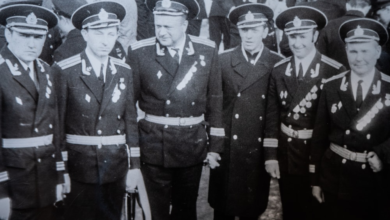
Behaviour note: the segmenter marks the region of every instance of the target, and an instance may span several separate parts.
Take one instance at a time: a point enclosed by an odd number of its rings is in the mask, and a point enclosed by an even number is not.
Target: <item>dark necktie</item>
[[[175,51],[175,53],[173,57],[174,61],[175,59],[176,61],[179,65],[180,61],[179,52],[179,48],[173,48],[171,49]]]
[[[257,57],[259,52],[253,54],[253,55],[247,51],[245,51],[248,58],[248,62],[252,64],[253,66],[255,63],[255,61]]]
[[[362,105],[363,99],[363,91],[362,86],[363,80],[359,80],[358,83],[356,95],[356,104],[357,108],[361,108],[359,107]]]
[[[102,85],[104,86],[104,77],[103,73],[104,69],[104,65],[102,64],[101,64],[100,73],[98,78]]]
[[[29,75],[35,86],[37,90],[38,92],[39,90],[39,85],[37,77],[35,72],[33,71],[31,74],[31,70],[28,66],[27,70]]]
[[[298,78],[298,82],[301,83],[303,80],[303,70],[302,63],[299,64]]]

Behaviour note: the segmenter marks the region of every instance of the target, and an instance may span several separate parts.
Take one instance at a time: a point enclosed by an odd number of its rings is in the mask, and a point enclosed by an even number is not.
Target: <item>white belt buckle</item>
[[[353,152],[351,152],[349,156],[349,159],[352,161],[356,161],[357,157],[357,153]]]
[[[179,126],[182,126],[186,124],[186,119],[184,118],[179,118]]]
[[[299,136],[299,132],[295,130],[292,131],[292,135],[294,138],[298,138]]]

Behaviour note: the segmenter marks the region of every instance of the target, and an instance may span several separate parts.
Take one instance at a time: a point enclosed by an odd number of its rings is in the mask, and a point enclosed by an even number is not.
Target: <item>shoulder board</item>
[[[382,80],[387,82],[390,83],[390,76],[387,75],[383,73],[381,73],[381,78]]]
[[[234,51],[236,48],[236,47],[232,48],[231,48],[220,52],[219,55],[223,54]]]
[[[324,84],[337,79],[344,77],[349,71],[346,71],[337,75],[335,75],[327,79],[323,79],[322,82]]]
[[[270,51],[271,53],[276,55],[283,59],[287,58],[286,57],[279,53],[275,52],[271,50]]]
[[[331,66],[337,69],[341,68],[344,65],[324,55],[321,55],[321,62],[322,60],[325,64],[326,63]]]
[[[110,56],[110,58],[114,64],[130,69],[131,69],[129,65],[123,60],[116,58]]]
[[[284,59],[275,64],[274,67],[280,66],[280,65],[290,61],[291,59],[291,57],[288,57]]]
[[[191,35],[187,35],[190,37],[191,41],[201,44],[203,44],[209,46],[213,48],[215,48],[215,42],[210,40],[206,39]]]
[[[77,55],[70,57],[57,63],[60,68],[63,69],[63,70],[78,64],[81,63],[81,59],[80,54],[77,54]]]
[[[145,39],[140,41],[138,41],[130,45],[133,51],[134,50],[147,46],[150,46],[155,44],[156,42],[156,37],[152,37],[152,38]]]

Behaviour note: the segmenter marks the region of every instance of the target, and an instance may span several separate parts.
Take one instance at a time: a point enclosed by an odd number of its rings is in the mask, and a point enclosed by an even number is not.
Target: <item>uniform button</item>
[[[238,136],[237,138],[237,135],[233,135],[233,139],[236,140],[237,140]]]
[[[119,121],[121,118],[121,116],[119,115],[117,117]]]
[[[350,130],[346,130],[345,134],[346,133],[348,136],[350,134]]]
[[[235,118],[238,119],[239,118],[239,114],[235,114]]]
[[[166,103],[168,105],[170,105],[171,101],[169,100],[167,100]]]
[[[241,93],[239,93],[238,92],[237,97],[241,97]]]
[[[342,146],[345,148],[347,148],[347,145]]]
[[[50,45],[50,48],[53,49],[53,47],[54,46]]]
[[[194,106],[195,104],[195,102],[190,103]]]
[[[50,34],[48,34],[48,37],[51,38],[53,36]]]
[[[262,142],[262,139],[260,138],[258,138],[258,142]]]
[[[165,129],[168,128],[168,125],[165,125],[164,127]]]
[[[307,143],[306,139],[304,142],[305,146]]]
[[[49,128],[53,129],[51,128],[53,128],[52,124],[49,124]]]
[[[362,167],[363,171],[366,167],[366,164],[363,164]]]
[[[103,133],[101,132],[103,131],[99,130],[97,131],[98,135],[101,135]]]
[[[39,130],[38,129],[38,128],[35,128],[34,130],[37,134]]]
[[[40,164],[41,160],[40,157],[39,159],[38,157],[37,162],[39,162]]]
[[[348,161],[345,159],[343,159],[342,162],[344,164]]]
[[[52,154],[52,157],[55,158],[55,154]]]
[[[121,134],[121,131],[119,130],[116,131],[118,132],[116,133]]]
[[[286,141],[291,142],[292,140],[292,138],[288,138],[288,140]]]
[[[107,163],[106,159],[105,161],[104,159],[104,163]]]
[[[100,115],[98,119],[101,120],[102,118]]]
[[[265,95],[262,95],[262,98],[265,99]]]
[[[366,137],[368,141],[371,137],[371,135],[369,134],[367,134],[367,137]]]
[[[169,117],[169,114],[166,114],[166,117]]]
[[[259,120],[262,120],[262,116],[261,117],[260,115]]]

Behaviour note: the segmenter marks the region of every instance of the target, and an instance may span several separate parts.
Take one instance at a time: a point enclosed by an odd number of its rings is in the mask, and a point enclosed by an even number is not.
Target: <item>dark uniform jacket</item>
[[[346,21],[353,19],[364,17],[364,14],[361,12],[356,10],[352,10],[347,12],[344,16],[330,21],[326,27],[320,31],[320,32],[316,46],[319,52],[341,63],[346,67],[349,68],[349,65],[345,48],[345,44],[338,36],[338,32],[341,25]]]
[[[222,83],[220,71],[218,67],[218,58],[214,42],[186,34],[186,40],[181,60],[180,65],[171,57],[167,48],[163,46],[154,38],[145,39],[130,46],[129,51],[129,61],[134,73],[134,81],[135,93],[141,109],[147,114],[165,117],[195,117],[204,115],[206,119],[203,123],[191,126],[168,126],[149,122],[143,119],[139,123],[139,127],[141,154],[141,160],[146,163],[168,167],[185,167],[201,163],[205,158],[207,152],[221,152],[223,148],[222,109]],[[209,131],[209,136],[206,132],[206,126]]]
[[[261,53],[260,57],[257,62],[253,65],[247,61],[243,54],[242,47],[240,46],[220,54],[220,64],[222,72],[224,99],[223,104],[223,119],[226,136],[224,151],[222,155],[221,166],[211,171],[210,181],[209,200],[212,207],[229,215],[240,216],[259,216],[267,207],[270,179],[264,168],[264,158],[262,146],[263,133],[265,122],[266,99],[267,95],[269,78],[274,64],[280,61],[282,57],[265,47]]]
[[[56,62],[59,62],[67,58],[71,57],[80,53],[86,48],[86,43],[81,34],[80,30],[74,29],[68,33],[68,34],[66,39],[62,45],[57,48],[54,52],[54,56],[53,60]],[[126,55],[125,51],[122,46],[117,40],[113,48],[109,55],[115,58],[122,59],[124,60]]]
[[[58,90],[59,115],[61,124],[60,131],[62,147],[68,152],[68,166],[70,178],[84,183],[101,184],[117,181],[126,175],[128,168],[129,147],[138,147],[138,137],[132,80],[132,73],[130,67],[121,60],[115,58],[109,57],[104,88],[100,87],[98,80],[89,60],[84,52],[79,54],[55,64],[54,68]],[[98,145],[79,145],[66,143],[66,134],[90,136],[101,136],[126,135],[126,144],[96,146]],[[131,158],[132,168],[138,168],[137,159]]]
[[[35,72],[39,82],[39,92],[36,88],[27,71],[23,67],[19,61],[6,46],[1,50],[0,67],[1,71],[0,90],[0,96],[1,102],[0,106],[1,118],[1,138],[29,138],[43,136],[53,134],[56,141],[58,133],[58,121],[56,103],[56,99],[53,86],[54,81],[51,72],[51,68],[41,60],[34,60]],[[62,161],[61,153],[57,144],[54,141],[53,144],[42,146],[23,148],[4,148],[2,144],[0,151],[0,175],[2,180],[4,180],[3,175],[8,172],[9,181],[7,186],[4,182],[0,184],[0,197],[10,197],[12,202],[12,208],[18,209],[35,208],[48,206],[54,203],[56,199],[56,185],[63,182],[63,165],[56,168]]]
[[[355,102],[350,81],[350,71],[338,75],[329,79],[325,85],[319,102],[311,149],[311,162],[313,175],[313,179],[312,185],[318,185],[328,192],[333,193],[341,199],[354,200],[363,200],[368,201],[378,196],[384,190],[380,187],[381,183],[381,172],[377,173],[373,172],[368,163],[363,163],[346,160],[344,162],[342,157],[330,150],[330,143],[334,143],[351,151],[359,153],[374,151],[386,165],[390,160],[390,126],[389,122],[390,118],[390,77],[376,70],[373,82],[358,112]]]
[[[265,137],[264,143],[265,151],[265,160],[278,160],[280,171],[295,175],[309,175],[309,154],[310,140],[291,138],[281,131],[281,123],[295,130],[313,129],[319,96],[321,92],[322,85],[321,81],[346,70],[341,64],[317,52],[305,75],[303,80],[299,85],[296,75],[294,56],[287,58],[276,64],[271,75],[268,96]]]

